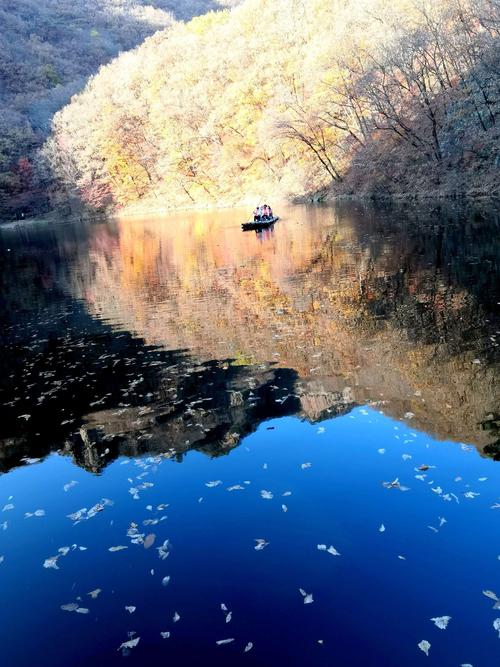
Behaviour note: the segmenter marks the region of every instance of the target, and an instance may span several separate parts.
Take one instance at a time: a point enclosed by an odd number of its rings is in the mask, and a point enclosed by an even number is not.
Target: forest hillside
[[[54,117],[53,134],[44,153],[61,182],[92,206],[181,206],[244,202],[280,194],[292,198],[349,193],[369,195],[403,195],[498,194],[500,84],[500,0],[364,0],[247,0],[233,9],[204,15],[148,38],[144,44],[102,68],[80,95]]]
[[[70,101],[71,96],[83,88],[88,77],[121,52],[132,48],[143,42],[146,37],[173,24],[174,20],[184,20],[220,7],[222,3],[212,0],[1,0],[0,8],[0,212],[23,207],[39,196],[35,189],[41,175],[35,173],[38,167],[35,152],[49,134],[52,114]]]

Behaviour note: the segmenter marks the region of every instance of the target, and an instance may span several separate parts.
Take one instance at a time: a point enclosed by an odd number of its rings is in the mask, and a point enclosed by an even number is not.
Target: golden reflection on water
[[[487,314],[458,268],[449,269],[455,252],[454,237],[427,229],[419,233],[395,221],[393,228],[382,232],[373,211],[351,207],[346,214],[327,207],[288,207],[279,212],[283,218],[273,229],[262,234],[240,231],[246,212],[239,210],[179,213],[165,218],[124,219],[107,226],[96,226],[89,242],[88,254],[80,255],[72,273],[71,292],[83,301],[91,315],[143,338],[146,343],[173,350],[186,348],[198,361],[229,360],[236,364],[274,364],[297,371],[299,378],[295,391],[300,397],[303,416],[314,419],[342,397],[358,403],[379,402],[383,411],[400,419],[413,419],[413,423],[441,438],[458,439],[484,446],[492,437],[480,427],[494,410],[498,389],[494,368],[484,357],[484,331]]]

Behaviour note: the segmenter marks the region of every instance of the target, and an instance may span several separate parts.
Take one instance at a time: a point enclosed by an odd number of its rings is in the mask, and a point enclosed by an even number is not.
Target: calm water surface
[[[494,667],[500,665],[500,448],[498,398],[499,215],[493,211],[453,207],[425,210],[349,205],[283,208],[276,228],[260,234],[239,230],[245,211],[178,214],[167,217],[0,228],[0,560],[2,664],[8,666],[129,665],[382,666]]]

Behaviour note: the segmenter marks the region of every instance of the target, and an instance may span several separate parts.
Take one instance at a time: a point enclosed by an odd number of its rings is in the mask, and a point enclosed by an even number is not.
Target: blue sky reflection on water
[[[0,517],[9,524],[1,536],[3,608],[3,663],[15,667],[23,665],[104,664],[194,664],[202,654],[205,664],[462,665],[492,667],[497,664],[499,640],[492,623],[500,614],[483,590],[499,592],[500,566],[499,509],[491,509],[500,499],[500,467],[494,461],[480,457],[474,448],[437,440],[363,406],[341,417],[313,425],[293,417],[265,421],[227,456],[211,459],[199,452],[189,452],[181,463],[162,458],[117,459],[97,477],[73,465],[70,460],[54,453],[41,463],[15,470],[0,478],[0,504],[15,504]],[[114,502],[89,520],[75,524],[65,516],[83,507],[89,508],[104,497]],[[132,544],[126,534],[132,520],[143,534],[154,533],[157,539],[151,549]],[[57,561],[60,570],[44,569],[43,560],[58,553],[59,547],[79,545]],[[133,630],[141,640],[125,659],[117,649]],[[64,612],[59,606],[75,601],[90,612],[86,614]],[[447,630],[439,630],[430,618],[451,615]],[[171,544],[170,555],[162,561],[157,548],[167,538]],[[129,489],[145,482],[153,483],[134,499]],[[382,482],[397,479],[410,490],[383,487]],[[424,638],[431,643],[428,659],[416,646]],[[317,544],[333,545],[340,557],[317,549]],[[305,605],[299,587],[313,595],[314,603]],[[167,519],[146,528],[141,522],[167,515]],[[44,517],[22,518],[40,507],[47,513]],[[254,549],[257,537],[270,542],[261,552]],[[127,545],[126,551],[108,552],[109,546]],[[227,624],[221,602],[233,613]],[[98,588],[103,589],[95,601],[87,593]],[[229,645],[216,645],[216,640],[235,638]],[[271,491],[273,499],[262,499],[261,490]],[[79,483],[64,492],[63,486],[73,480]],[[209,489],[205,483],[219,480],[223,483]],[[155,508],[162,503],[170,504],[163,512]],[[170,639],[162,639],[161,632],[171,631]],[[167,574],[171,579],[166,587],[161,582]],[[432,466],[424,472],[415,469],[422,465]],[[124,606],[137,607],[131,615]],[[248,641],[254,648],[243,653]],[[235,484],[245,488],[228,491]]]

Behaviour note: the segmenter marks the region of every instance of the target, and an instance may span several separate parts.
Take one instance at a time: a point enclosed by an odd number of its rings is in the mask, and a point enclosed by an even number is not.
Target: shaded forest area
[[[154,208],[243,202],[281,195],[294,199],[345,194],[387,196],[498,195],[499,137],[499,62],[500,1],[496,0],[446,0],[438,3],[425,0],[367,0],[361,3],[351,0],[247,0],[231,10],[208,14],[154,35],[135,51],[123,54],[92,78],[84,91],[54,117],[54,132],[43,154],[67,192],[78,195],[92,207]]]
[[[173,24],[177,20],[183,20],[221,6],[214,0],[44,0],[1,0],[0,9],[0,213],[6,216],[36,211],[49,205],[43,193],[51,177],[37,152],[49,134],[53,114],[70,101],[71,96],[82,90],[88,77],[121,52],[132,48],[143,42],[146,37]]]

